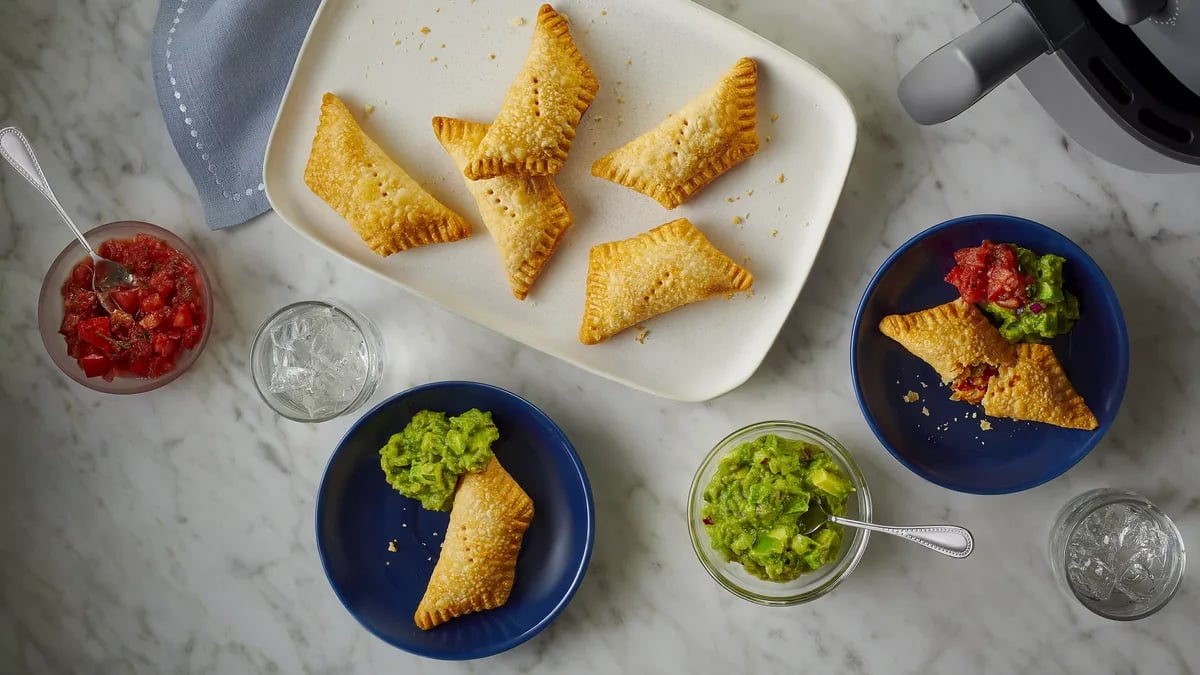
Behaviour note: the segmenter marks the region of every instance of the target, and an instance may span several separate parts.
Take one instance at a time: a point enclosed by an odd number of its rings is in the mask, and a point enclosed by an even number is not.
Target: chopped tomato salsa
[[[101,377],[109,382],[118,377],[155,378],[173,371],[182,350],[193,349],[200,343],[206,319],[202,300],[204,289],[195,265],[178,251],[162,240],[146,234],[138,234],[134,238],[109,240],[100,245],[98,254],[123,264],[134,276],[134,285],[110,293],[118,308],[110,317],[102,308],[92,288],[92,260],[84,259],[75,266],[63,286],[64,316],[59,332],[64,335],[69,355],[76,360],[86,377]]]
[[[972,304],[990,302],[1007,309],[1016,309],[1025,305],[1028,298],[1028,287],[1037,281],[1033,276],[1021,272],[1019,268],[1016,253],[1011,246],[985,240],[981,246],[963,248],[954,253],[956,265],[944,279],[956,287],[964,301]]]

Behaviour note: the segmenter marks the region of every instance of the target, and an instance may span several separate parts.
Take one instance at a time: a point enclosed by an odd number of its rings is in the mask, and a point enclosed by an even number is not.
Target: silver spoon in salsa
[[[37,189],[51,204],[85,249],[93,261],[93,288],[101,305],[107,313],[112,314],[117,307],[111,297],[111,291],[132,285],[134,281],[132,274],[120,263],[99,255],[84,237],[55,196],[26,137],[15,127],[0,128],[0,155],[12,165],[22,177]]]

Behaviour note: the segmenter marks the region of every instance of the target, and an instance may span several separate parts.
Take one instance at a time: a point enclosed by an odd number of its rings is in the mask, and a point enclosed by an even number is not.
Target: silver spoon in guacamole
[[[953,558],[965,558],[972,552],[974,543],[972,534],[965,528],[953,525],[889,526],[859,521],[829,514],[824,511],[819,501],[810,502],[808,510],[799,517],[801,533],[807,534],[815,531],[827,522],[898,536]]]

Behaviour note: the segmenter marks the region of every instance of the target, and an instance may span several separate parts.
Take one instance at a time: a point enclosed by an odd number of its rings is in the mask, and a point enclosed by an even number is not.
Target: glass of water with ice
[[[252,377],[263,400],[281,416],[300,422],[322,422],[353,411],[367,401],[374,392],[382,373],[384,357],[383,341],[379,330],[371,320],[344,303],[332,300],[313,300],[294,303],[284,307],[267,319],[256,335],[250,355]]]
[[[1073,597],[1094,613],[1109,619],[1126,621],[1144,618],[1159,610],[1175,595],[1183,576],[1185,561],[1185,548],[1180,533],[1172,521],[1148,499],[1131,491],[1107,488],[1099,488],[1080,495],[1067,504],[1060,513],[1051,531],[1050,546],[1051,563],[1056,576]]]

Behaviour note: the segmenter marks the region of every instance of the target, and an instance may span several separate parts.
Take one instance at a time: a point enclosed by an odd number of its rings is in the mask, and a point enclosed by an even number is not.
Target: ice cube
[[[269,386],[269,392],[277,394],[293,394],[307,390],[312,386],[314,379],[314,372],[310,369],[292,366],[282,366],[274,369],[271,374],[271,380]]]
[[[1093,540],[1097,543],[1098,547],[1106,551],[1114,551],[1120,546],[1119,535],[1123,530],[1130,515],[1130,509],[1125,504],[1110,504],[1094,511],[1083,521],[1077,530],[1081,529]]]
[[[1161,559],[1156,559],[1152,552],[1145,551],[1137,551],[1127,565],[1121,570],[1120,577],[1116,585],[1116,589],[1134,601],[1145,601],[1153,598],[1157,590],[1158,582],[1164,567]]]
[[[1109,565],[1097,558],[1085,558],[1078,564],[1073,562],[1068,564],[1067,574],[1072,586],[1078,593],[1093,600],[1101,602],[1106,601],[1110,598],[1118,580],[1117,574]]]

